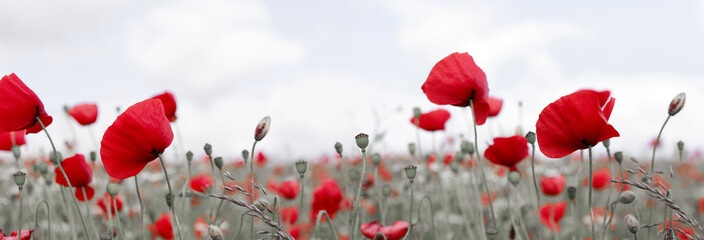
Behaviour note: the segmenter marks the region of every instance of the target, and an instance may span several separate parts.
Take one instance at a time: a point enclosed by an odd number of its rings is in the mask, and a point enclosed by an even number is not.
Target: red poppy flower
[[[163,93],[155,96],[150,99],[156,99],[161,100],[162,106],[163,104],[164,113],[169,122],[173,122],[177,120],[177,118],[175,114],[176,113],[176,109],[177,107],[175,98],[173,94],[167,91]]]
[[[556,196],[560,194],[563,190],[565,186],[565,179],[563,175],[558,173],[557,174],[550,176],[541,176],[540,181],[541,186],[544,194],[550,196]]]
[[[0,240],[17,240],[18,231],[15,231],[11,232],[9,236],[5,235],[0,229]],[[30,240],[33,232],[33,230],[21,230],[21,238],[18,240]]]
[[[537,139],[541,152],[546,156],[552,158],[560,158],[572,153],[577,150],[587,148],[607,139],[620,136],[618,132],[608,122],[615,103],[615,99],[609,97],[611,92],[607,91],[598,92],[591,90],[581,90],[562,97],[544,108],[540,114],[536,125]]]
[[[432,131],[445,130],[445,124],[449,119],[451,115],[447,110],[443,109],[439,109],[426,113],[421,114],[418,120],[418,124],[416,124],[416,120],[414,116],[410,120],[411,123],[419,127],[424,130],[428,131]]]
[[[124,179],[134,176],[140,172],[148,163],[157,158],[157,154],[161,154],[171,143],[174,136],[170,125],[164,114],[164,110],[159,100],[150,99],[135,104],[122,113],[107,130],[104,135],[101,144],[101,157],[107,173],[112,177],[120,179]]]
[[[197,175],[190,179],[190,181],[189,185],[192,190],[203,193],[207,193],[205,191],[213,186],[213,180],[211,176],[207,174],[203,173]]]
[[[295,199],[299,192],[300,188],[300,186],[297,180],[291,179],[293,180],[287,180],[278,185],[275,189],[275,191],[279,193],[283,198],[291,200],[291,199]]]
[[[53,118],[47,114],[43,104],[36,94],[30,89],[13,73],[3,77],[0,81],[0,132],[6,132],[17,131],[27,129],[26,134],[32,133],[36,133],[42,130],[41,126],[36,120],[37,115],[47,128],[52,123]]]
[[[299,210],[298,207],[293,206],[291,207],[286,207],[281,209],[281,218],[284,223],[293,224],[297,222]]]
[[[103,213],[105,213],[107,219],[107,212],[108,202],[111,212],[112,213],[114,217],[116,213],[115,208],[116,207],[117,207],[117,211],[121,211],[123,206],[122,207],[123,203],[119,194],[115,196],[115,200],[116,206],[113,202],[113,198],[107,193],[105,193],[103,198],[99,199],[98,198],[97,204],[103,211]]]
[[[445,156],[443,160],[443,164],[447,166],[451,164],[454,159],[454,155],[448,153],[446,154],[445,155]]]
[[[489,96],[488,99],[489,109],[488,116],[491,117],[497,116],[500,112],[502,108],[503,102],[503,100],[501,99]]]
[[[363,189],[367,189],[373,186],[375,182],[374,175],[371,173],[370,173],[365,176],[362,187]]]
[[[556,232],[560,232],[560,226],[559,222],[564,215],[567,207],[567,202],[559,202],[557,203],[551,203],[543,204],[540,208],[540,219],[541,223],[547,227],[552,231]]]
[[[159,217],[154,223],[153,225],[149,225],[148,228],[149,230],[152,234],[152,236],[156,236],[169,240],[174,239],[174,234],[172,225],[170,215],[169,213],[164,213],[159,216]]]
[[[92,171],[85,158],[82,154],[77,154],[66,159],[60,163],[72,185],[75,189],[75,196],[81,201],[85,201],[83,193],[83,188],[85,189],[88,200],[92,199],[94,194],[94,189],[88,185],[92,180]],[[69,187],[68,186],[66,179],[58,167],[55,167],[55,182],[63,186]]]
[[[409,223],[405,221],[395,221],[392,225],[388,226],[383,226],[376,221],[373,221],[360,226],[361,231],[364,236],[372,240],[376,234],[380,232],[384,234],[388,240],[398,240],[404,237],[409,227]]]
[[[485,122],[489,112],[488,95],[488,86],[485,74],[475,63],[472,57],[466,53],[454,53],[444,58],[433,67],[425,83],[423,84],[422,89],[430,101],[439,105],[452,105],[462,107],[469,106],[469,102],[473,101],[475,116],[477,124],[481,126]]]
[[[704,198],[700,198],[697,200],[698,206],[698,211],[700,214],[704,214]]]
[[[514,136],[510,137],[502,137],[494,138],[494,144],[491,145],[485,150],[484,155],[487,159],[493,163],[508,167],[514,166],[527,157],[529,149],[527,141],[524,137],[520,136]]]
[[[9,151],[11,151],[13,144],[18,146],[25,145],[26,143],[24,135],[25,135],[25,130],[19,130],[21,131],[8,132],[0,133],[0,150]]]
[[[196,239],[203,239],[203,238],[207,232],[209,225],[209,223],[205,220],[203,216],[200,216],[195,220],[193,230],[195,238]]]
[[[601,169],[593,172],[592,179],[592,185],[593,189],[598,190],[608,189],[609,188],[611,184],[610,179],[611,181],[611,174],[609,169],[605,168]],[[589,185],[588,177],[584,179],[583,183],[584,187]]]
[[[264,166],[266,163],[268,159],[268,158],[263,152],[259,152],[255,160],[255,165],[259,167]]]
[[[338,183],[331,179],[326,179],[318,186],[314,189],[313,194],[313,198],[311,204],[310,219],[315,222],[317,215],[320,210],[325,210],[329,215],[331,219],[334,219],[335,215],[340,208],[340,204],[342,200],[342,193]]]
[[[71,108],[67,113],[76,120],[79,124],[84,126],[89,125],[93,123],[97,120],[98,113],[98,109],[96,104],[92,103],[83,103],[75,106]]]

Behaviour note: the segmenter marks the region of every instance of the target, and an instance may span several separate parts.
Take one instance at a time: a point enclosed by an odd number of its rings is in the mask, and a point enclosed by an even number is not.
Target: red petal
[[[92,179],[92,171],[85,158],[82,154],[77,154],[69,158],[68,158],[61,162],[61,166],[62,166],[71,183],[72,187],[80,187],[88,185]],[[55,181],[59,184],[64,186],[68,186],[65,178],[59,167],[55,167]]]
[[[90,201],[94,196],[95,191],[94,190],[92,187],[88,186],[81,187],[84,188],[86,192],[86,196],[88,197],[88,201]],[[77,188],[75,188],[75,195],[79,201],[85,201],[85,200],[82,189],[79,187]]]
[[[71,108],[67,113],[76,120],[79,124],[85,126],[94,123],[97,119],[98,113],[98,109],[96,104],[92,103],[83,103],[75,106]]]
[[[374,236],[382,227],[377,221],[372,221],[374,222],[367,223],[360,226],[360,229],[363,235],[371,240]]]
[[[13,145],[13,137],[11,136],[14,136],[14,144],[18,146],[24,145],[26,144],[25,137],[25,130],[19,130],[21,131],[10,132],[0,133],[0,150],[9,151],[11,151],[11,149]]]
[[[429,131],[436,131],[445,129],[445,124],[449,119],[452,115],[446,110],[442,109],[438,109],[427,113],[421,114],[418,120],[418,124],[420,128]],[[411,123],[415,125],[416,121],[415,117],[409,119]]]
[[[496,98],[490,96],[488,99],[489,108],[488,115],[489,117],[493,117],[498,115],[500,112],[502,107],[503,101],[503,100]]]
[[[440,61],[433,67],[426,81],[421,88],[431,102],[441,105],[468,106],[470,99],[479,100],[485,100],[488,96],[488,86],[485,74],[476,64],[471,56],[466,53],[453,53]]]
[[[176,101],[174,95],[170,92],[166,91],[163,93],[152,97],[152,99],[157,99],[161,100],[164,110],[165,115],[170,122],[176,121],[177,119],[176,114],[175,116],[177,106]]]
[[[41,130],[41,126],[37,123],[35,119],[38,115],[47,128],[53,119],[47,114],[41,101],[34,92],[30,89],[13,73],[3,77],[0,81],[0,132],[4,132],[17,131],[27,129],[27,133],[36,133]]]
[[[494,144],[490,145],[485,151],[484,154],[487,159],[493,163],[508,167],[512,167],[528,156],[529,149],[527,141],[524,137],[520,136],[514,136],[510,137],[502,137],[494,138]]]

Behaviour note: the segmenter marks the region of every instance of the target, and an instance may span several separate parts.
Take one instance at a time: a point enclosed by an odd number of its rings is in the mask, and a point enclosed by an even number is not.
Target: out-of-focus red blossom
[[[494,138],[494,144],[490,145],[484,152],[484,156],[488,159],[493,163],[508,167],[514,166],[527,157],[529,149],[527,141],[524,137],[520,136],[514,136],[510,137],[500,137]]]
[[[501,99],[490,96],[489,96],[488,100],[489,108],[488,116],[490,117],[494,117],[498,115],[500,112],[502,108],[503,102],[503,100]]]
[[[207,189],[211,188],[213,184],[213,180],[211,176],[209,174],[201,173],[190,179],[190,181],[189,185],[192,190],[203,193],[207,193],[205,189]]]
[[[276,166],[275,168],[274,166],[273,175],[276,176],[280,176],[284,174],[287,168],[284,166]]]
[[[171,218],[169,213],[162,213],[159,217],[154,223],[153,225],[149,225],[147,226],[149,230],[152,234],[152,238],[160,237],[169,240],[174,239],[173,226],[172,228]]]
[[[15,231],[11,232],[9,236],[4,234],[0,228],[0,240],[17,240],[18,231]],[[30,240],[34,230],[21,230],[21,238],[18,240]]]
[[[604,168],[593,172],[592,179],[592,185],[593,189],[598,190],[608,189],[611,185],[611,174],[609,169],[605,168]],[[589,181],[588,177],[584,179],[583,183],[584,187],[589,185]]]
[[[560,226],[559,222],[564,215],[567,207],[567,203],[563,201],[564,202],[553,203],[549,203],[543,204],[540,208],[540,222],[545,225],[549,229],[554,232],[560,232]]]
[[[246,178],[242,182],[238,182],[233,185],[232,188],[235,189],[235,185],[241,187],[239,188],[245,189],[247,193],[253,192],[255,200],[256,198],[257,200],[259,196],[259,192],[258,190],[252,191],[252,185],[250,181],[251,176],[249,173]],[[248,202],[251,198],[251,196],[246,196],[244,197]],[[255,185],[257,181],[258,181],[256,176],[255,175],[254,179]],[[233,191],[236,192],[236,193],[241,191]]]
[[[456,53],[451,54],[440,61],[433,67],[425,83],[423,84],[422,89],[430,101],[439,105],[452,105],[462,107],[470,106],[470,101],[473,101],[474,111],[474,116],[478,125],[484,125],[489,111],[488,95],[489,89],[485,74],[476,64],[471,56],[467,53]]]
[[[364,181],[363,182],[362,188],[364,189],[368,189],[373,186],[375,182],[374,175],[370,173],[368,173],[365,177]]]
[[[100,153],[105,169],[110,176],[114,178],[123,179],[134,176],[140,172],[148,163],[155,159],[172,143],[174,136],[169,121],[165,116],[161,101],[153,99],[149,99],[133,105],[117,117],[113,124],[108,128],[104,135],[102,140]]]
[[[658,148],[662,145],[663,139],[661,138],[658,140],[657,138],[653,138],[650,143],[651,144],[649,144],[651,148],[653,147]],[[656,145],[657,143],[657,147]]]
[[[13,144],[19,146],[25,145],[26,141],[24,136],[25,134],[25,130],[19,130],[21,131],[8,132],[0,133],[0,150],[9,151],[11,151]]]
[[[366,210],[369,215],[374,215],[376,212],[376,206],[374,202],[369,201],[365,199],[361,199],[360,204],[360,206]]]
[[[690,236],[694,236],[695,232],[691,228],[686,225],[681,223],[678,221],[673,221],[673,227],[683,231],[685,233]],[[678,239],[691,239],[684,234],[676,230],[675,230],[677,238]],[[670,223],[669,218],[665,225],[665,228],[670,228]],[[659,224],[659,229],[661,230],[663,229],[662,224]]]
[[[385,166],[384,162],[383,162],[379,164],[378,169],[379,176],[382,180],[387,182],[392,180],[393,176],[393,172],[392,174]]]
[[[428,157],[427,161],[427,165],[429,166],[433,165],[436,161],[436,158],[434,153],[431,153]]]
[[[150,99],[157,99],[161,101],[164,110],[164,114],[169,121],[169,122],[173,122],[177,120],[176,112],[177,106],[176,101],[174,96],[171,92],[167,91],[163,93],[155,96]]]
[[[581,90],[562,97],[544,108],[540,114],[536,126],[537,139],[541,152],[546,156],[552,158],[560,158],[568,155],[579,149],[585,149],[591,146],[596,146],[598,143],[611,138],[620,136],[614,127],[608,123],[612,111],[616,100],[610,96],[610,91],[605,91],[599,92],[591,90]]]
[[[353,201],[351,198],[345,197],[340,204],[341,208],[344,210],[351,210],[353,209],[353,205],[352,201]]]
[[[92,199],[94,194],[94,189],[88,185],[92,180],[92,171],[85,158],[82,154],[77,154],[66,159],[60,163],[72,185],[75,189],[75,196],[81,201],[85,201],[82,188],[85,189],[88,200]],[[55,182],[63,186],[69,187],[68,186],[66,179],[58,167],[55,167]]]
[[[436,110],[421,114],[418,120],[418,122],[416,125],[416,120],[413,116],[410,120],[411,123],[426,131],[434,131],[445,130],[445,124],[451,116],[448,110],[442,109],[438,109]]]
[[[699,198],[697,201],[698,207],[698,211],[700,214],[704,214],[704,198]]]
[[[274,185],[274,189],[270,189],[278,193],[285,199],[287,199],[291,200],[296,198],[300,190],[300,185],[298,181],[294,179],[284,181],[280,184],[277,185],[279,186]]]
[[[255,162],[255,166],[256,165],[259,167],[261,167],[265,165],[268,160],[268,158],[263,152],[259,152],[257,155]]]
[[[73,107],[68,110],[68,114],[81,125],[84,126],[89,125],[97,121],[98,113],[98,109],[96,103],[83,103],[77,105]]]
[[[443,160],[443,164],[447,166],[451,164],[454,160],[454,156],[451,154],[447,153],[447,155],[446,153]]]
[[[281,209],[281,217],[283,222],[291,225],[295,224],[298,218],[299,211],[298,207],[293,206],[291,207],[286,207]]]
[[[488,195],[485,193],[483,193],[481,198],[482,202],[483,205],[488,206],[489,206],[489,195]],[[494,192],[490,193],[491,198],[492,202],[496,200],[496,196]]]
[[[655,183],[656,187],[658,184],[663,186],[664,188],[669,189],[670,189],[670,185],[668,181],[667,181],[659,175],[657,173],[654,178]]]
[[[237,159],[233,162],[234,167],[237,168],[241,168],[245,166],[243,159],[239,158]]]
[[[30,89],[13,73],[3,77],[0,81],[0,132],[6,132],[26,130],[25,134],[36,133],[42,130],[41,126],[36,119],[37,116],[47,128],[52,122],[53,118],[47,114],[43,104],[36,94]]]
[[[565,186],[565,179],[563,175],[558,173],[557,174],[550,176],[541,176],[540,181],[541,186],[544,194],[550,196],[556,196],[560,194],[563,190]]]
[[[107,210],[108,202],[110,207],[111,213],[114,217],[116,213],[115,211],[115,207],[117,207],[117,210],[121,212],[123,205],[120,195],[116,195],[115,198],[116,205],[113,204],[113,198],[107,193],[105,193],[103,198],[97,200],[97,204],[99,207],[105,214],[106,220],[108,216]]]
[[[376,234],[380,232],[384,234],[388,240],[398,240],[404,237],[409,227],[409,223],[405,221],[395,221],[392,225],[388,226],[384,226],[375,221],[367,223],[360,226],[360,229],[363,235],[369,239],[373,239]]]
[[[336,181],[331,179],[328,179],[323,181],[320,185],[315,188],[313,192],[313,198],[311,202],[310,220],[315,221],[317,215],[320,210],[325,210],[329,215],[331,219],[334,219],[335,215],[340,208],[340,204],[343,198],[341,189]]]
[[[203,239],[203,238],[207,232],[209,225],[209,224],[205,219],[203,216],[200,216],[195,220],[193,230],[195,238],[196,239]]]

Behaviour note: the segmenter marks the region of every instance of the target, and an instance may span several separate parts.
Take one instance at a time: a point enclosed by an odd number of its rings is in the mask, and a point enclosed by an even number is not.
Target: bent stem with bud
[[[175,210],[173,206],[173,201],[174,197],[169,179],[167,170],[165,166],[165,164],[162,158],[161,153],[155,153],[159,159],[164,173],[168,189],[168,193],[166,197],[167,204],[171,212],[172,217],[174,225],[176,226],[175,230],[178,236],[178,239],[182,239],[181,234],[178,218],[175,213]]]

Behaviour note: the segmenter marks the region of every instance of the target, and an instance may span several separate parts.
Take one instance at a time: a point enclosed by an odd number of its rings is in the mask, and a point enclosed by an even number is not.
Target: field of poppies
[[[544,107],[537,122],[528,129],[516,129],[515,135],[478,140],[477,131],[482,131],[485,121],[500,114],[503,101],[490,95],[485,74],[468,53],[452,53],[435,64],[421,88],[431,103],[464,108],[468,113],[468,130],[453,148],[420,145],[420,137],[408,140],[408,153],[381,153],[373,151],[375,137],[364,133],[339,138],[354,138],[356,144],[351,146],[330,142],[330,157],[322,161],[274,162],[255,148],[264,143],[273,120],[267,116],[253,127],[252,146],[243,146],[242,156],[221,156],[216,147],[209,144],[186,151],[178,148],[175,154],[163,154],[176,143],[172,123],[177,121],[175,96],[168,91],[125,108],[97,141],[100,148],[89,152],[78,152],[69,144],[52,139],[52,117],[63,114],[75,120],[73,124],[87,126],[95,123],[99,112],[96,103],[83,103],[67,107],[64,113],[47,113],[40,98],[20,79],[21,73],[5,75],[0,82],[0,150],[11,152],[12,158],[2,159],[0,187],[0,239],[437,239],[703,239],[704,231],[698,222],[704,217],[704,199],[694,194],[704,177],[698,170],[698,156],[689,154],[683,141],[677,142],[678,156],[672,159],[655,158],[663,128],[685,107],[685,93],[675,96],[667,109],[662,109],[664,122],[654,142],[651,159],[635,159],[626,152],[612,152],[609,145],[622,134],[608,122],[616,101],[609,91],[585,89],[564,96]],[[415,107],[404,124],[417,125],[416,131],[465,131],[458,129],[444,129],[451,112],[441,108],[425,111]],[[45,152],[25,152],[26,134],[46,135],[46,142],[31,142],[44,146]],[[536,145],[541,153],[551,159],[535,159]]]

